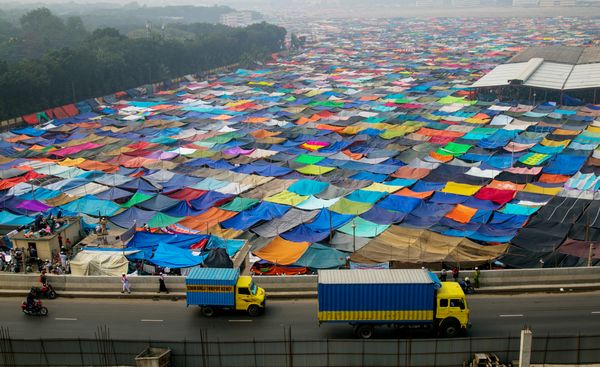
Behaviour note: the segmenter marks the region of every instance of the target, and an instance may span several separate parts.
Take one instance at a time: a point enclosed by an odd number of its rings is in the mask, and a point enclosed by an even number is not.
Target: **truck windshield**
[[[250,288],[250,292],[254,295],[256,295],[257,291],[257,287],[255,283],[253,282],[251,282],[249,288]]]

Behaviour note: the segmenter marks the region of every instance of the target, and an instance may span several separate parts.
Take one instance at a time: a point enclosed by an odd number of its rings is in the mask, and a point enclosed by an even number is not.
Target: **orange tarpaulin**
[[[434,192],[434,191],[415,192],[408,188],[404,188],[398,192],[394,193],[394,195],[404,196],[418,198],[425,199],[431,196]]]
[[[212,207],[205,212],[197,216],[190,217],[183,220],[178,223],[183,226],[206,233],[210,228],[238,214],[237,212],[228,211],[220,209],[216,207]]]
[[[540,176],[539,181],[539,182],[550,183],[564,183],[568,181],[570,177],[571,176],[556,174],[547,174],[545,173]]]
[[[453,220],[460,223],[468,223],[478,210],[473,208],[459,204],[454,207],[455,208],[445,215],[445,217]]]
[[[327,130],[335,132],[339,132],[345,129],[345,127],[343,126],[337,126],[326,124],[320,124],[316,125],[316,128],[320,130]]]
[[[296,242],[288,241],[280,237],[277,237],[267,245],[259,250],[254,252],[255,255],[263,259],[271,262],[275,264],[288,265],[295,263],[304,253],[311,244],[308,242]]]
[[[118,166],[114,166],[109,164],[97,161],[91,160],[86,160],[86,161],[78,165],[79,168],[87,170],[97,170],[102,171],[108,173],[115,173],[119,168]]]
[[[415,179],[421,179],[428,175],[432,170],[425,168],[415,168],[407,166],[401,167],[395,172],[390,176],[398,178]]]

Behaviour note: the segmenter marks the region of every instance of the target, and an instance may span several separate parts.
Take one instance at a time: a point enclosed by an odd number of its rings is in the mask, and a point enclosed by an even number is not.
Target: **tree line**
[[[257,59],[282,49],[286,32],[284,28],[265,23],[254,24],[243,28],[232,28],[221,25],[205,24],[174,24],[168,25],[195,36],[179,40],[164,38],[160,33],[150,33],[143,39],[130,39],[113,28],[101,28],[88,33],[78,17],[69,18],[66,22],[42,7],[26,14],[21,19],[23,36],[6,40],[0,44],[0,120],[31,113],[66,104],[180,76],[195,73],[244,60]],[[44,50],[42,56],[24,54],[11,61],[3,56],[7,48],[22,49],[12,44],[28,44],[27,50]]]

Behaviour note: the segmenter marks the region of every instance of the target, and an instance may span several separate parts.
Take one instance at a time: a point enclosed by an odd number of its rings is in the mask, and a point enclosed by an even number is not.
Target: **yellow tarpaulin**
[[[296,169],[296,171],[303,174],[312,175],[319,175],[327,173],[334,170],[336,168],[334,167],[321,166],[313,165],[307,165],[300,168]]]
[[[538,186],[534,184],[528,183],[522,191],[525,192],[540,194],[549,195],[557,195],[562,189],[562,187],[544,187]]]
[[[328,208],[328,210],[341,214],[349,214],[358,215],[363,213],[369,210],[373,205],[372,203],[368,203],[358,202],[352,201],[345,198],[343,198]]]
[[[264,199],[265,201],[293,206],[295,206],[301,203],[309,198],[309,196],[303,196],[286,190],[272,196],[268,197]]]
[[[442,192],[461,195],[467,196],[471,196],[475,194],[481,187],[481,186],[474,185],[464,184],[448,181],[444,188],[443,188]]]

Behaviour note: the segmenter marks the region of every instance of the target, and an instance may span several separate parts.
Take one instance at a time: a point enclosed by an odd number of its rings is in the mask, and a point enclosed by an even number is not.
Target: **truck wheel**
[[[259,307],[256,305],[250,305],[247,310],[248,315],[251,317],[256,317],[260,315],[261,311],[260,307]]]
[[[48,292],[48,298],[51,299],[55,299],[57,296],[56,292],[53,290],[52,290]]]
[[[446,320],[442,322],[441,327],[440,329],[443,335],[444,336],[450,338],[458,336],[461,330],[460,325],[457,320],[452,319],[450,320]]]
[[[213,308],[211,307],[206,306],[201,308],[201,313],[202,311],[203,316],[207,317],[211,317],[213,316],[215,312]]]
[[[368,339],[372,337],[373,335],[373,326],[369,325],[358,325],[355,330],[356,335],[361,338],[364,339]]]

